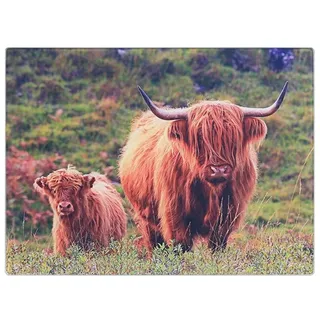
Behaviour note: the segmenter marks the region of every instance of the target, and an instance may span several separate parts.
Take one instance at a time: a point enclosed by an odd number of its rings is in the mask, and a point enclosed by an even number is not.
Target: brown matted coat
[[[168,244],[173,240],[187,250],[191,248],[196,235],[208,240],[209,248],[225,247],[229,234],[238,227],[254,191],[257,178],[257,166],[256,143],[265,137],[267,130],[264,121],[253,117],[245,118],[240,107],[228,102],[215,101],[205,101],[189,107],[187,119],[170,121],[159,119],[151,111],[146,112],[134,122],[129,138],[120,158],[119,169],[122,186],[127,197],[132,204],[135,212],[134,220],[142,236],[140,244],[148,249],[149,254],[157,243],[164,242]],[[228,164],[232,169],[232,175],[229,181],[214,185],[205,179],[207,169],[211,164]]]
[[[106,177],[97,173],[92,173],[88,175],[83,175],[73,167],[68,167],[68,169],[61,169],[53,172],[46,177],[37,178],[34,184],[35,190],[48,197],[51,207],[54,212],[53,225],[52,231],[54,243],[54,252],[57,253],[65,254],[67,248],[72,244],[76,244],[84,249],[88,249],[94,243],[95,247],[104,247],[108,245],[111,238],[118,240],[125,236],[127,219],[122,204],[120,196],[110,183]]]

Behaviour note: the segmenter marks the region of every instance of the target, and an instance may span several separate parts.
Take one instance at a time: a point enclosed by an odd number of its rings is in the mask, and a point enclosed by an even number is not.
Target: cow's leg
[[[160,233],[158,220],[154,214],[154,211],[148,208],[148,209],[137,210],[137,214],[136,214],[134,219],[141,236],[140,238],[136,239],[135,244],[140,252],[144,247],[147,251],[148,257],[151,257],[153,248],[158,244],[164,242],[163,238]]]
[[[67,248],[70,246],[70,242],[68,238],[60,231],[62,230],[57,230],[54,235],[53,237],[54,239],[54,253],[56,254],[60,253],[61,255],[65,256]]]
[[[164,241],[168,245],[172,244],[176,245],[180,244],[182,248],[183,252],[191,250],[193,243],[193,237],[191,233],[191,222],[185,222],[182,217],[178,217],[172,218],[170,214],[166,214],[162,216],[160,223]]]
[[[168,246],[173,244],[176,245],[180,244],[183,251],[187,251],[191,250],[193,243],[193,239],[191,229],[191,221],[185,217],[185,210],[182,205],[183,201],[182,196],[176,195],[175,199],[172,198],[173,192],[167,190],[163,190],[159,203],[158,210],[158,214],[160,221],[160,228],[164,241]]]

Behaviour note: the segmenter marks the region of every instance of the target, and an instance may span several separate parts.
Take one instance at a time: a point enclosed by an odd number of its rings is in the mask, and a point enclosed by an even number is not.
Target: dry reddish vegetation
[[[61,166],[66,165],[66,160],[61,156],[57,154],[47,158],[37,160],[26,151],[20,150],[12,145],[7,153],[6,164],[7,192],[7,222],[12,224],[12,228],[15,228],[15,211],[17,214],[17,208],[20,208],[20,212],[25,214],[25,220],[26,222],[30,221],[33,225],[46,225],[49,219],[53,214],[49,209],[47,200],[42,196],[39,201],[36,201],[34,196],[33,185],[35,178],[57,169]]]

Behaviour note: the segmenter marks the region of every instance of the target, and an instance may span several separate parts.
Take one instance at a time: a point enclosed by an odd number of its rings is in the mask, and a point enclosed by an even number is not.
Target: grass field
[[[133,236],[119,242],[112,242],[108,248],[101,252],[95,251],[84,252],[75,246],[69,248],[67,257],[56,256],[51,253],[51,242],[47,237],[36,240],[19,243],[14,242],[9,244],[7,248],[6,272],[10,274],[73,274],[101,275],[105,274],[112,275],[185,275],[217,275],[250,274],[263,275],[270,274],[274,275],[289,274],[313,274],[313,239],[312,234],[289,230],[280,230],[269,229],[260,231],[253,235],[246,231],[235,235],[229,246],[225,251],[212,254],[205,246],[201,244],[191,252],[182,253],[179,246],[159,247],[155,249],[151,260],[139,255],[133,244]]]
[[[291,274],[296,275],[313,273],[313,260],[314,256],[313,241],[313,228],[309,225],[298,225],[288,228],[284,226],[273,227],[267,226],[259,228],[252,224],[243,226],[239,231],[232,235],[226,250],[213,253],[200,241],[191,252],[183,253],[180,247],[172,245],[168,248],[160,246],[155,249],[151,260],[147,259],[145,254],[139,254],[132,242],[136,236],[133,226],[129,231],[129,236],[119,242],[114,241],[104,251],[97,251],[93,249],[86,253],[76,246],[69,248],[66,256],[54,255],[52,251],[52,239],[48,236],[42,236],[22,242],[12,240],[8,242],[7,249],[6,272],[10,274],[47,274],[128,275],[202,275],[206,274],[213,275],[254,274],[259,275],[274,274],[272,275]]]

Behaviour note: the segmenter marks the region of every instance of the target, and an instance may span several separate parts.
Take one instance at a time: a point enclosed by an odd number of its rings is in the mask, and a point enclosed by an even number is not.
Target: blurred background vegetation
[[[136,87],[139,83],[155,101],[174,106],[187,106],[196,101],[205,99],[216,100],[228,100],[241,106],[264,107],[273,103],[285,82],[289,80],[289,90],[283,106],[277,114],[265,119],[268,126],[268,134],[260,149],[260,175],[256,196],[248,211],[245,225],[253,230],[268,225],[275,228],[304,228],[308,233],[313,231],[313,55],[312,49],[200,49],[8,49],[6,63],[6,98],[7,224],[7,234],[9,238],[27,239],[35,235],[49,234],[52,226],[52,214],[48,203],[33,191],[32,185],[35,178],[71,163],[84,173],[95,171],[107,174],[124,198],[117,174],[117,163],[120,150],[126,141],[132,119],[146,109]],[[127,212],[131,210],[128,202],[124,199]]]

